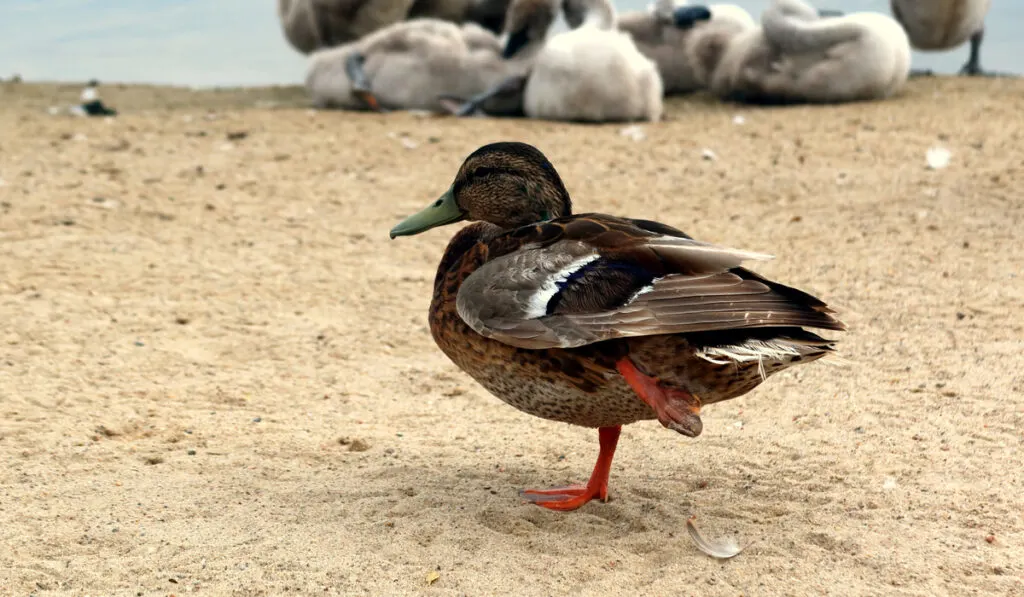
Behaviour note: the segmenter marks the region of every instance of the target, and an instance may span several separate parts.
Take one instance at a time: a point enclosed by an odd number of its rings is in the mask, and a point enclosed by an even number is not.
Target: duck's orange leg
[[[666,427],[689,437],[695,437],[702,432],[702,423],[699,416],[701,404],[700,399],[685,391],[663,386],[658,379],[647,375],[640,371],[628,356],[618,361],[616,365],[619,372],[639,397],[655,411],[660,422]]]
[[[596,498],[607,502],[608,490],[608,482],[611,465],[619,436],[621,431],[621,426],[599,428],[600,453],[588,483],[584,486],[573,486],[541,490],[524,490],[520,493],[523,498],[531,502],[549,509],[563,511],[573,510]]]

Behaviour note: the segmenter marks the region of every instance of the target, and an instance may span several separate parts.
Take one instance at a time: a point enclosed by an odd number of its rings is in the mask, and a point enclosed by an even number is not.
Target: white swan
[[[723,47],[701,48],[709,58],[704,64],[711,66],[708,76],[710,90],[720,97],[760,103],[822,102],[843,102],[886,98],[897,93],[906,82],[910,68],[910,46],[906,33],[898,23],[886,15],[865,12],[821,19],[817,10],[799,0],[774,0],[761,18],[761,27],[745,31],[728,39]]]
[[[984,21],[991,4],[991,0],[890,0],[890,7],[893,15],[905,29],[914,48],[925,51],[938,51],[956,48],[970,38],[970,57],[961,70],[961,74],[976,75],[985,74],[980,65],[980,49],[984,34]]]
[[[457,24],[436,19],[413,19],[388,26],[361,39],[338,47],[315,52],[311,57],[305,84],[315,106],[351,109],[401,109],[442,110],[440,96],[470,97],[481,93],[514,76],[521,76],[528,67],[529,51],[512,60],[504,60],[500,42],[494,34],[474,23]],[[542,13],[534,13],[523,25],[526,37],[543,37],[550,25]],[[497,112],[518,112],[521,104],[520,96],[513,96],[507,103],[499,97],[491,99],[489,107]]]
[[[691,63],[687,49],[710,23],[733,25],[738,29],[753,28],[756,23],[747,11],[735,4],[690,5],[677,3],[673,0],[659,0],[646,11],[633,11],[619,15],[618,28],[630,34],[640,52],[656,63],[663,82],[664,95],[690,93],[703,87],[696,75],[695,65]]]
[[[629,34],[617,30],[615,10],[608,0],[564,0],[563,9],[568,23],[578,23],[578,27],[550,38],[537,54],[524,89],[523,110],[528,117],[556,120],[600,122],[611,121],[656,121],[661,119],[663,86],[656,65],[639,51]]]

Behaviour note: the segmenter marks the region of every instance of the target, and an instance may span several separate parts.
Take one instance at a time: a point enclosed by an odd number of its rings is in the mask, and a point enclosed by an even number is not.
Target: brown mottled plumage
[[[499,398],[524,412],[548,419],[601,429],[602,453],[588,486],[527,493],[528,499],[554,509],[571,509],[607,493],[607,475],[620,425],[657,417],[666,427],[692,437],[701,433],[700,407],[748,393],[768,376],[791,365],[818,359],[832,351],[832,342],[800,327],[845,330],[823,302],[799,290],[770,281],[738,266],[742,260],[766,256],[697,242],[677,229],[655,222],[596,214],[572,215],[570,199],[557,172],[538,149],[522,143],[499,143],[483,146],[466,159],[449,191],[427,209],[395,227],[391,236],[414,234],[433,226],[468,219],[479,221],[458,231],[447,247],[436,276],[429,325],[436,343],[451,360]]]

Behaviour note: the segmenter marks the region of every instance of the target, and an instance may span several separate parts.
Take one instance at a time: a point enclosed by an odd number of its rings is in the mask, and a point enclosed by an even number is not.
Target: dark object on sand
[[[88,82],[80,97],[81,103],[77,106],[72,107],[72,112],[80,115],[93,117],[100,116],[112,116],[117,115],[117,110],[105,105],[99,97],[96,89],[99,83],[97,80],[93,79]]]

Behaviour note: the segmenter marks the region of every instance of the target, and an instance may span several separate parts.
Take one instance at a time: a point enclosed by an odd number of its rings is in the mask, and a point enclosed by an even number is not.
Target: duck
[[[988,74],[981,68],[980,51],[984,36],[984,22],[991,4],[991,0],[890,0],[890,8],[893,16],[905,29],[914,48],[924,51],[939,51],[957,48],[970,39],[970,52],[968,60],[960,70],[960,74],[971,76],[983,76]]]
[[[302,54],[310,54],[319,49],[334,47],[354,41],[392,24],[415,18],[434,18],[459,24],[472,22],[495,33],[499,32],[509,0],[278,0],[277,6],[278,16],[284,36],[291,46]]]
[[[561,9],[572,29],[549,38],[545,36],[529,38],[522,34],[522,22],[528,19],[540,19],[553,23],[559,11],[559,0],[513,0],[506,22],[506,43],[503,54],[507,59],[515,59],[524,52],[530,56],[530,66],[526,71],[501,81],[489,90],[477,95],[452,112],[460,116],[481,112],[490,113],[482,104],[498,93],[521,98],[522,113],[527,117],[547,120],[591,122],[659,121],[663,111],[663,84],[656,65],[639,51],[631,36],[616,28],[616,12],[609,0],[563,0]]]
[[[760,26],[729,37],[724,41],[710,37],[698,43],[696,52],[704,56],[701,78],[705,78],[712,93],[722,98],[755,103],[774,104],[797,103],[835,103],[884,99],[898,93],[904,87],[910,72],[910,47],[907,35],[895,20],[884,14],[863,12],[823,18],[816,9],[801,0],[773,0],[762,16]]]
[[[695,437],[702,433],[701,408],[746,394],[779,371],[833,354],[835,343],[806,328],[842,331],[847,328],[823,301],[803,291],[770,280],[740,266],[743,261],[767,259],[769,255],[702,242],[669,225],[654,221],[595,213],[574,214],[569,193],[554,166],[538,148],[523,142],[507,141],[482,145],[464,160],[448,190],[422,210],[390,229],[390,238],[415,235],[439,226],[468,221],[449,241],[436,272],[428,318],[433,341],[451,361],[497,398],[524,412],[544,419],[598,429],[599,454],[587,484],[520,492],[524,500],[552,510],[573,510],[596,498],[606,502],[612,460],[623,425],[651,419],[684,436]]]
[[[472,22],[460,24],[433,18],[417,18],[387,26],[357,41],[318,51],[311,56],[304,83],[315,107],[381,111],[405,109],[441,112],[445,110],[443,101],[447,96],[472,97],[526,71],[531,55],[526,52],[511,60],[503,58],[500,39],[488,30]],[[551,25],[544,12],[531,12],[522,24],[524,36],[544,36]],[[521,111],[521,95],[488,97],[488,107],[497,113],[505,112],[513,114]]]
[[[658,0],[648,10],[623,13],[618,18],[618,28],[632,37],[639,51],[655,63],[663,84],[663,92],[665,96],[691,93],[703,87],[696,77],[695,68],[689,59],[688,47],[706,24],[713,21],[720,27],[723,23],[732,24],[739,29],[753,28],[756,22],[747,11],[735,4],[679,5],[673,0]]]

